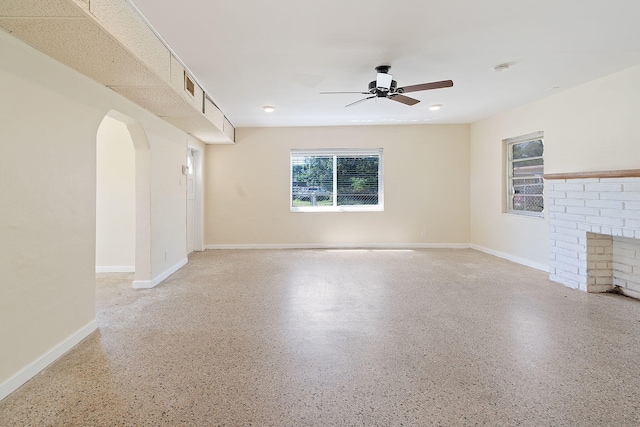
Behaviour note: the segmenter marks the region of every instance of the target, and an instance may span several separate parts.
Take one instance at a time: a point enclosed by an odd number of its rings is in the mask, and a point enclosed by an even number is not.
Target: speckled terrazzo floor
[[[190,257],[189,264],[153,290],[131,290],[132,274],[99,275],[97,289],[97,314],[100,330],[0,403],[0,426],[405,426],[635,426],[640,424],[640,302],[622,296],[585,294],[548,281],[546,274],[471,250],[425,250],[415,251],[240,250],[199,252]]]

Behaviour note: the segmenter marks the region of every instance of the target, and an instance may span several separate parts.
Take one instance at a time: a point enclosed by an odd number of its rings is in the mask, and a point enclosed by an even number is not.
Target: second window
[[[382,173],[382,149],[368,149],[366,150],[291,150],[291,186],[290,207],[291,211],[356,211],[383,210]]]

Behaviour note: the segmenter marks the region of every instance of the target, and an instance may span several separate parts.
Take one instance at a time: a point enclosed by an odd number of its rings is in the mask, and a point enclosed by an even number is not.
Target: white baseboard
[[[135,266],[96,266],[96,273],[134,273],[135,271]]]
[[[148,281],[134,280],[132,287],[138,289],[148,289],[153,288],[162,282],[185,265],[188,263],[188,258],[185,258],[155,278]]]
[[[132,284],[132,287],[136,289],[149,289],[154,287],[155,286],[151,284],[154,283],[150,280],[146,281],[147,280],[134,280]]]
[[[236,249],[466,249],[470,247],[468,243],[401,243],[397,244],[385,243],[351,244],[317,244],[312,244],[211,244],[203,246],[205,250]]]
[[[39,358],[28,365],[0,385],[0,400],[2,400],[44,369],[79,343],[97,329],[97,322],[94,320],[76,332],[57,345]]]
[[[380,243],[368,244],[209,244],[204,246],[204,250],[213,250],[254,249],[468,249],[470,248],[476,250],[523,265],[549,273],[549,269],[548,265],[538,263],[522,258],[490,249],[477,245],[465,243],[402,243],[398,244]]]
[[[549,273],[549,266],[547,265],[535,262],[498,251],[473,244],[470,244],[469,248],[476,250],[504,259],[523,265],[543,271]]]

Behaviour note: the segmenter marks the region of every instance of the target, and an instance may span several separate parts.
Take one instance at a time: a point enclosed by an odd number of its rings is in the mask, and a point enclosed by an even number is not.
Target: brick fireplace
[[[632,297],[640,298],[640,170],[628,170],[567,174],[545,174],[548,216],[550,229],[550,279],[570,287],[589,292],[606,292],[615,290]]]

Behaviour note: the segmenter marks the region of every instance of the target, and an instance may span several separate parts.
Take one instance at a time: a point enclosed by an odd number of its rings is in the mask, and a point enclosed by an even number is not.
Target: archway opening
[[[112,109],[105,117],[99,126],[96,139],[96,272],[134,272],[133,287],[149,287],[151,280],[150,239],[150,153],[148,141],[141,125],[133,119]]]

